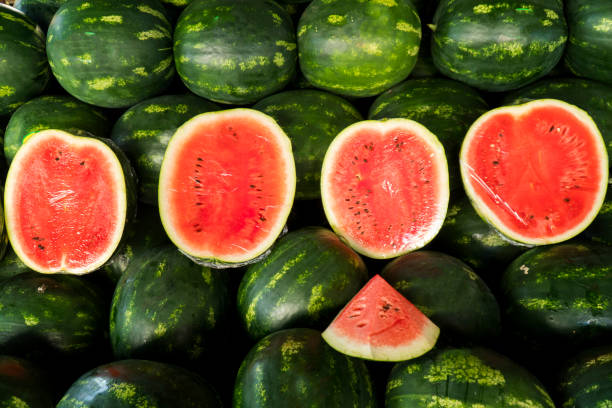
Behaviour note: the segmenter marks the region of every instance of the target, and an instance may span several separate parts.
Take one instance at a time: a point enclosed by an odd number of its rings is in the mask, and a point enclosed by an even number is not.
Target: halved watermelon
[[[376,274],[348,303],[322,334],[326,342],[334,349],[350,356],[379,361],[403,361],[423,355],[434,346],[439,335],[439,328],[411,303],[381,277]]]
[[[198,263],[218,268],[242,265],[253,262],[266,254],[272,244],[282,232],[293,202],[296,184],[296,175],[290,140],[272,118],[258,111],[244,108],[206,113],[194,117],[178,128],[169,143],[161,167],[158,196],[159,209],[162,222],[169,237],[179,249]]]
[[[25,142],[14,158],[8,172],[4,196],[7,232],[14,251],[29,268],[44,273],[65,272],[75,274],[81,274],[93,271],[108,261],[120,242],[128,212],[128,200],[126,176],[120,160],[111,147],[99,139],[75,136],[61,130],[44,130]]]
[[[422,247],[433,239],[442,226],[449,200],[449,176],[444,150],[437,137],[423,126],[409,119],[392,119],[384,121],[361,121],[347,127],[337,135],[328,149],[323,162],[321,180],[321,195],[326,216],[334,231],[356,251],[372,258],[392,258]]]
[[[554,99],[543,99],[516,106],[501,107],[485,113],[471,126],[464,140],[460,155],[461,173],[465,189],[479,215],[512,241],[532,245],[539,245],[557,243],[573,237],[585,229],[596,216],[605,198],[608,179],[608,159],[604,142],[596,125],[588,114],[575,106]]]

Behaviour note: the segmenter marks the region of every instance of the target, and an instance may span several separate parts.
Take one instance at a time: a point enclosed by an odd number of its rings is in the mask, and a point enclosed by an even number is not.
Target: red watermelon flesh
[[[160,176],[159,205],[162,221],[170,238],[184,252],[198,261],[215,266],[236,265],[251,261],[267,250],[282,231],[292,205],[295,189],[295,168],[289,140],[273,119],[262,113],[249,109],[235,109],[225,111],[206,113],[195,117],[179,128],[171,140],[165,155]]]
[[[476,121],[469,130],[462,147],[461,158],[461,169],[465,188],[479,214],[510,239],[527,244],[549,244],[563,241],[580,233],[594,218],[602,205],[607,186],[608,172],[608,160],[604,142],[595,124],[585,112],[569,104],[553,100],[539,100],[520,106],[504,107],[488,112]]]
[[[323,165],[321,181],[323,202],[326,215],[333,229],[356,251],[373,258],[391,258],[422,247],[436,235],[442,225],[447,209],[449,193],[447,163],[442,146],[434,135],[421,125],[408,119],[392,119],[387,121],[362,121],[347,127],[334,140],[327,151]]]
[[[345,354],[366,359],[382,361],[402,361],[417,357],[429,351],[436,343],[439,333],[439,328],[379,275],[375,275],[349,302],[322,334],[327,343],[335,349]]]
[[[118,245],[122,235],[126,216],[126,186],[121,164],[110,147],[96,139],[74,136],[62,131],[48,130],[37,134],[26,142],[13,161],[9,170],[5,187],[5,205],[7,230],[11,244],[16,253],[29,268],[45,273],[64,272],[79,274],[95,270],[108,260]]]

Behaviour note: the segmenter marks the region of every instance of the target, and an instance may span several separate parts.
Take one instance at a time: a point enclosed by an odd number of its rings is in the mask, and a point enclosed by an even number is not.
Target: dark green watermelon
[[[62,4],[66,2],[66,0],[16,0],[13,6],[24,13],[44,31],[46,31],[51,20],[56,12]]]
[[[557,386],[559,395],[559,407],[568,408],[605,408],[611,406],[612,402],[612,347],[608,346],[585,350],[581,352],[570,360],[565,368],[560,374]]]
[[[97,106],[113,108],[127,107],[163,91],[171,82],[174,72],[172,49],[172,27],[159,0],[125,0],[121,1],[105,0],[68,0],[57,12],[49,27],[47,37],[47,53],[53,74],[64,89],[80,100]]]
[[[230,300],[228,290],[227,271],[215,270],[196,264],[177,250],[173,244],[141,249],[134,256],[118,283],[113,298],[110,317],[110,334],[115,358],[141,358],[172,362],[183,362],[204,361],[214,355],[222,328],[229,315]]]
[[[587,239],[607,245],[612,247],[612,189],[609,184],[606,196],[606,198],[597,216],[585,231],[583,232],[581,236]]]
[[[499,408],[503,407],[532,408],[555,408],[554,403],[538,379],[523,368],[502,355],[484,348],[448,349],[435,350],[417,359],[398,363],[393,368],[387,382],[385,408]]]
[[[507,95],[501,102],[505,105],[516,105],[539,99],[558,99],[577,106],[587,112],[595,122],[605,142],[609,157],[612,157],[612,105],[610,101],[612,97],[612,87],[602,83],[586,79],[565,77],[565,78],[544,79]]]
[[[502,311],[511,332],[537,349],[568,345],[584,345],[609,342],[612,338],[612,273],[610,267],[612,263],[612,252],[609,247],[598,244],[577,242],[534,248],[518,257],[505,271],[502,281]]]
[[[32,99],[23,105],[13,113],[8,123],[4,139],[4,155],[9,164],[24,141],[33,133],[48,129],[57,129],[66,131],[73,134],[83,136],[94,135],[98,137],[108,137],[110,132],[109,118],[102,110],[86,104],[70,96],[62,95],[46,95]]]
[[[25,272],[31,271],[19,258],[12,249],[9,244],[7,247],[6,253],[0,261],[0,280],[3,280],[19,274]]]
[[[335,316],[368,280],[366,268],[359,255],[342,242],[331,230],[317,227],[310,227],[291,232],[281,238],[274,246],[271,253],[262,261],[248,267],[238,290],[238,310],[246,330],[252,338],[257,339],[278,330],[295,327],[307,327],[324,329]]]
[[[361,115],[353,105],[344,99],[331,93],[315,90],[294,90],[279,93],[268,97],[255,104],[253,108],[261,111],[274,118],[291,140],[296,167],[297,184],[296,189],[296,199],[316,199],[320,197],[320,176],[323,159],[326,151],[333,138],[343,129],[351,124],[363,119]]]
[[[470,267],[458,259],[438,252],[423,250],[410,253],[396,259],[386,265],[380,275],[440,328],[441,335],[448,339],[463,341],[471,341],[477,343],[491,339],[501,332],[500,313],[498,303],[488,287]]]
[[[486,2],[479,0],[441,0],[433,19],[432,55],[434,63],[441,73],[452,78],[466,83],[477,88],[489,91],[505,91],[519,88],[547,74],[561,59],[567,38],[567,31],[562,2],[558,0],[493,0]]]
[[[93,408],[102,407],[125,408],[221,408],[222,404],[215,390],[204,380],[199,376],[178,366],[152,361],[134,359],[118,361],[106,364],[93,369],[82,375],[67,391],[58,404],[57,408]]]
[[[376,95],[405,79],[411,72],[416,62],[421,38],[421,24],[415,8],[410,0],[387,0],[377,1],[345,0],[314,0],[308,6],[300,18],[297,32],[298,36],[299,61],[302,72],[309,82],[319,88],[342,95],[360,97]]]
[[[612,73],[608,68],[612,55],[612,3],[606,0],[565,0],[565,7],[569,32],[569,38],[565,55],[565,63],[575,75],[584,77],[612,84]]]
[[[9,114],[28,100],[42,92],[47,84],[50,76],[50,72],[45,51],[45,39],[44,34],[33,21],[20,11],[5,4],[0,3],[0,50],[0,116]]]
[[[178,73],[187,87],[196,94],[216,102],[238,104],[252,103],[285,87],[293,77],[297,63],[295,31],[290,17],[286,10],[271,0],[193,0],[181,15],[177,23],[174,35],[174,55]]]
[[[185,122],[198,114],[219,109],[216,105],[206,100],[191,94],[183,95],[166,95],[148,99],[128,109],[117,121],[112,129],[111,138],[126,154],[133,164],[137,174],[139,183],[138,194],[139,200],[150,205],[157,205],[159,173],[165,150],[175,130]]]
[[[459,82],[443,78],[426,78],[422,79],[409,79],[381,94],[372,104],[367,118],[377,120],[395,118],[406,118],[419,122],[436,135],[444,147],[449,167],[449,178],[451,189],[458,189],[461,185],[458,159],[460,147],[466,132],[474,121],[488,110],[488,105],[480,95],[472,88]]]
[[[55,407],[53,395],[43,372],[26,360],[6,355],[0,355],[0,407],[7,408],[51,408]]]
[[[319,331],[308,329],[298,328],[278,331],[263,338],[250,350],[241,365],[237,375],[234,389],[233,408],[266,408],[276,406],[283,407],[290,406],[294,408],[343,408],[348,407],[363,408],[376,406],[370,376],[363,361],[349,357],[334,350],[324,342]]]

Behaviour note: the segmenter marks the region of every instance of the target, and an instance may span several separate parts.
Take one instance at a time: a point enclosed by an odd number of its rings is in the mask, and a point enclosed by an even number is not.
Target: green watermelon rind
[[[374,259],[385,259],[394,258],[404,254],[421,248],[432,241],[442,227],[448,205],[450,194],[448,166],[443,145],[432,132],[422,125],[410,119],[398,118],[383,120],[364,120],[350,125],[340,132],[331,143],[325,155],[321,172],[321,198],[326,217],[333,231],[346,243],[358,253]],[[439,166],[438,179],[440,187],[440,216],[437,224],[432,225],[429,233],[418,245],[395,252],[378,252],[368,249],[349,237],[339,223],[331,207],[332,187],[327,180],[327,176],[330,172],[330,167],[337,151],[341,146],[344,138],[350,137],[353,132],[365,127],[373,126],[384,131],[396,127],[407,127],[419,135],[424,142],[436,152]]]
[[[26,266],[35,271],[42,273],[68,273],[78,275],[89,273],[99,268],[109,261],[121,243],[126,220],[129,214],[128,183],[123,165],[117,155],[110,146],[102,141],[92,137],[76,136],[64,131],[53,129],[48,129],[37,133],[35,137],[27,139],[17,153],[8,172],[4,192],[5,225],[9,240],[14,251]],[[115,170],[115,178],[118,195],[122,197],[118,207],[120,211],[118,217],[121,221],[111,240],[112,243],[96,262],[90,263],[86,268],[66,269],[62,267],[57,269],[44,269],[29,259],[17,243],[16,238],[12,231],[17,228],[13,216],[13,209],[10,205],[16,187],[12,181],[14,173],[19,171],[18,165],[20,161],[20,156],[26,155],[29,151],[28,147],[36,145],[47,136],[59,136],[66,139],[70,145],[83,145],[96,146],[100,152],[105,154]]]
[[[158,191],[158,206],[162,223],[169,238],[182,253],[198,264],[215,268],[233,268],[248,265],[260,261],[270,253],[272,244],[287,231],[286,223],[293,205],[296,187],[296,171],[292,151],[291,142],[289,138],[273,118],[257,110],[246,108],[234,108],[226,110],[203,113],[194,117],[186,122],[176,130],[169,143],[165,153],[160,172]],[[164,199],[164,192],[169,188],[165,173],[168,172],[166,163],[170,162],[176,143],[175,139],[184,138],[202,121],[222,115],[227,116],[233,116],[250,115],[254,118],[265,123],[277,137],[277,141],[287,161],[287,173],[284,179],[288,186],[287,200],[284,204],[285,210],[280,216],[276,224],[270,228],[269,237],[252,250],[244,253],[241,257],[227,258],[222,259],[211,253],[198,252],[188,248],[179,238],[177,231],[173,229],[168,218],[168,205]]]
[[[481,218],[492,226],[513,244],[529,246],[554,244],[568,240],[579,234],[587,228],[595,218],[604,202],[608,183],[608,158],[606,146],[603,138],[595,123],[589,114],[578,107],[556,99],[539,99],[519,105],[503,106],[489,111],[477,119],[472,125],[468,131],[461,147],[459,160],[462,181],[466,193],[475,210]],[[592,209],[582,223],[560,235],[549,238],[529,238],[513,231],[504,225],[494,213],[483,205],[469,182],[470,174],[470,167],[467,160],[467,147],[480,125],[496,114],[503,113],[510,113],[515,117],[527,112],[533,107],[548,106],[553,105],[570,111],[575,115],[597,136],[594,140],[602,157],[601,173],[602,177],[600,193],[596,198]]]

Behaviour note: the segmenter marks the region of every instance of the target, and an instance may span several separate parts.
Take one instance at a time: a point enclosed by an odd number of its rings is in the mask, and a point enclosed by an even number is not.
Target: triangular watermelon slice
[[[342,353],[355,357],[380,361],[403,361],[423,355],[434,346],[439,335],[439,328],[411,303],[381,277],[376,274],[349,302],[322,334],[326,342],[333,348]]]

